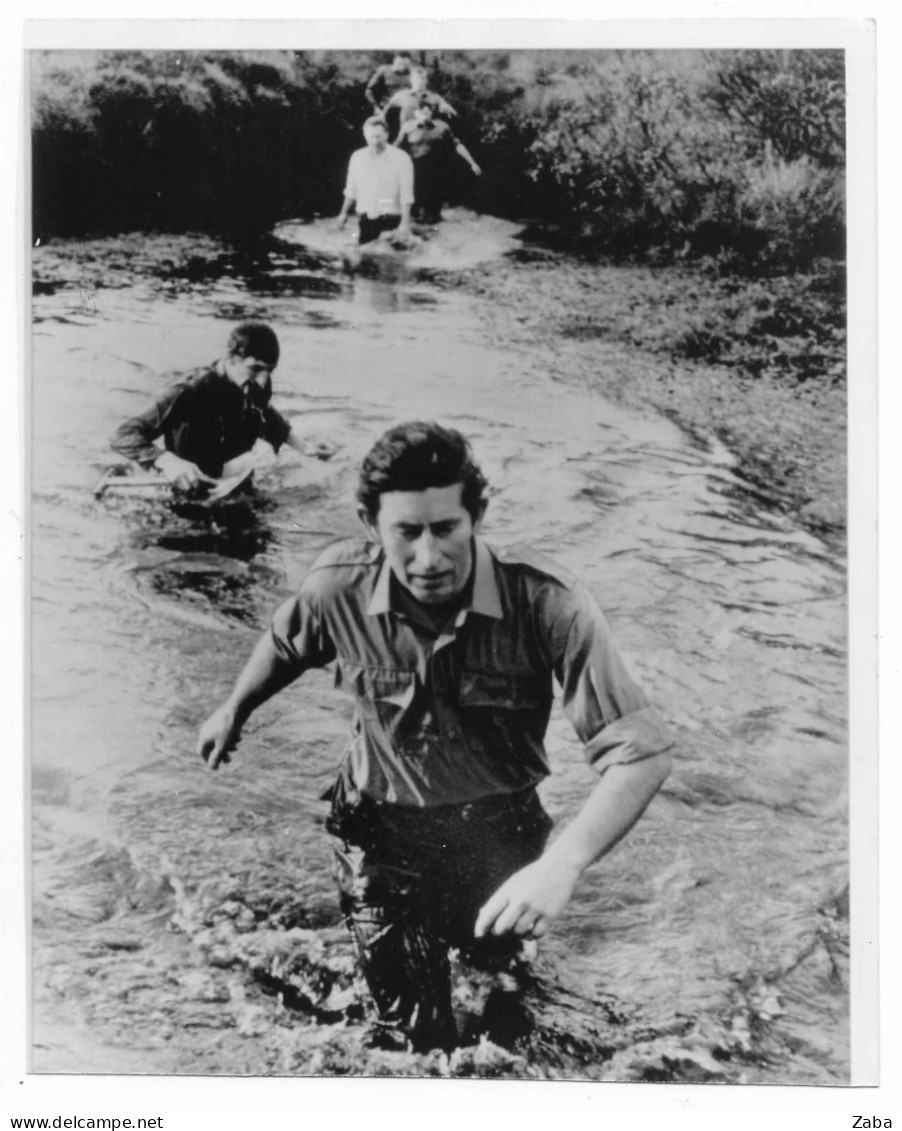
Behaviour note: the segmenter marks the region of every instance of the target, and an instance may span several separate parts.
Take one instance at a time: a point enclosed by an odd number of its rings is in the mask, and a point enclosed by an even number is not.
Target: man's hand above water
[[[173,452],[165,451],[155,461],[155,465],[173,486],[186,491],[200,485],[215,485],[218,480],[204,474],[195,464],[174,454]]]
[[[221,706],[210,715],[200,729],[196,750],[211,770],[230,761],[230,753],[237,746],[244,724],[256,708],[298,677],[299,673],[295,665],[285,661],[274,644],[271,632],[263,633],[239,676],[231,693]]]
[[[251,450],[231,459],[223,466],[222,479],[226,480],[240,477],[254,471],[268,462],[272,462],[275,457],[269,448],[269,461],[255,449]]]
[[[513,934],[536,939],[545,934],[553,921],[568,903],[581,873],[581,869],[567,863],[543,857],[510,876],[484,905],[479,914],[475,927],[475,936]]]
[[[311,439],[306,442],[304,449],[304,454],[323,461],[331,459],[335,455],[339,449],[337,445],[326,439],[321,438],[319,439]]]
[[[223,704],[204,722],[199,733],[196,751],[212,771],[221,765],[230,761],[230,753],[237,745],[241,732],[241,726],[236,717],[234,709],[228,704]]]
[[[307,457],[323,460],[329,460],[340,450],[339,446],[323,436],[301,435],[293,428],[286,441],[288,445]]]
[[[475,935],[512,933],[532,937],[543,935],[569,901],[580,876],[587,867],[610,851],[636,822],[669,773],[670,757],[666,750],[632,763],[614,765],[608,768],[576,816],[538,860],[510,876],[489,899],[480,911],[475,927]]]

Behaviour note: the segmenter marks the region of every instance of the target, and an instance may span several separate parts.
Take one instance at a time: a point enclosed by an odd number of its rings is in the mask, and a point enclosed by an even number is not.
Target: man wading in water
[[[431,106],[435,114],[444,117],[456,117],[456,111],[448,102],[439,95],[427,89],[428,79],[425,69],[416,67],[410,73],[410,85],[392,96],[387,103],[384,112],[385,118],[393,109],[398,111],[398,132],[395,137],[394,144],[398,144],[401,131],[407,122],[412,120],[418,107],[426,102]]]
[[[413,162],[414,176],[415,211],[419,220],[427,224],[435,224],[440,221],[445,192],[449,178],[451,157],[456,153],[469,167],[474,176],[481,176],[481,170],[467,149],[453,133],[447,123],[435,120],[433,106],[427,97],[421,97],[412,117],[402,126],[397,139],[398,147],[409,151]]]
[[[670,738],[661,720],[627,672],[601,613],[582,584],[541,556],[491,550],[478,533],[486,508],[486,481],[460,433],[417,421],[394,428],[379,440],[363,461],[357,497],[368,539],[343,541],[325,550],[292,598],[279,607],[227,700],[202,726],[197,749],[212,770],[228,759],[251,712],[308,669],[336,663],[338,681],[356,700],[351,738],[334,788],[327,827],[333,835],[342,910],[355,938],[362,968],[384,1026],[401,1031],[417,1050],[454,1047],[458,1039],[451,1003],[449,947],[476,961],[518,954],[523,940],[542,936],[569,901],[582,871],[609,851],[631,828],[668,775]],[[551,824],[535,788],[550,771],[543,741],[552,703],[554,678],[561,684],[563,706],[600,778],[577,817],[546,847]]]
[[[390,99],[407,85],[412,69],[412,61],[409,51],[394,52],[391,63],[379,66],[367,82],[364,93],[374,113],[383,114]]]
[[[147,468],[156,466],[175,487],[188,491],[215,485],[223,475],[236,476],[252,471],[255,459],[252,449],[259,438],[265,440],[277,451],[284,444],[318,459],[330,459],[338,448],[329,441],[304,438],[270,403],[272,392],[271,376],[279,360],[280,349],[276,333],[266,323],[248,322],[236,326],[229,338],[225,357],[180,376],[148,409],[120,425],[110,443],[115,451]],[[161,438],[166,445],[162,452],[155,442]]]
[[[353,205],[359,216],[359,243],[363,245],[374,241],[383,232],[395,230],[399,239],[407,239],[411,236],[410,217],[414,199],[412,162],[408,154],[388,144],[388,128],[381,118],[373,117],[364,122],[363,130],[366,146],[354,152],[350,159],[342,208],[336,222],[339,228],[343,228]]]

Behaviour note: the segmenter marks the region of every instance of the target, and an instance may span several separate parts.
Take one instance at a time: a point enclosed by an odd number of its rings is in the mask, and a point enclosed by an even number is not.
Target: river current
[[[131,236],[85,243],[59,242],[35,249],[30,412],[30,813],[31,837],[33,1067],[38,1071],[332,1074],[361,1071],[765,1083],[847,1083],[849,1074],[845,572],[837,552],[748,493],[729,452],[711,437],[687,437],[671,420],[609,404],[585,380],[502,338],[481,303],[434,272],[347,273],[338,262],[280,242],[244,259],[206,238]],[[449,1062],[362,1050],[367,1013],[336,906],[320,795],[333,778],[351,708],[326,673],[312,673],[255,714],[231,766],[211,776],[193,754],[198,725],[226,693],[270,613],[327,543],[358,530],[352,499],[359,459],[386,426],[411,418],[434,418],[468,434],[493,491],[483,533],[495,545],[525,543],[550,554],[585,580],[607,614],[630,668],[678,736],[674,773],[630,836],[589,873],[537,956],[533,1039],[512,1052],[486,1045]],[[257,504],[219,519],[171,512],[159,499],[93,495],[115,426],[162,389],[166,373],[216,359],[234,322],[250,316],[272,322],[282,341],[275,405],[342,447],[328,464],[286,452],[257,475]],[[572,816],[595,780],[563,715],[555,708],[547,743],[555,771],[541,793],[556,822]]]

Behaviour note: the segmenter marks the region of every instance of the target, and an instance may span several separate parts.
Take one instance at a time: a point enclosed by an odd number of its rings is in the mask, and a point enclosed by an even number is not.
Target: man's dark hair
[[[397,491],[422,491],[432,487],[444,487],[462,483],[461,502],[475,522],[481,516],[487,482],[475,460],[469,442],[456,430],[445,428],[433,422],[412,421],[393,427],[380,438],[365,457],[360,472],[357,499],[372,522],[378,518],[381,494]]]
[[[275,368],[279,360],[280,350],[278,339],[271,327],[266,323],[248,321],[240,324],[233,329],[229,338],[227,348],[229,355],[241,358],[252,357]]]

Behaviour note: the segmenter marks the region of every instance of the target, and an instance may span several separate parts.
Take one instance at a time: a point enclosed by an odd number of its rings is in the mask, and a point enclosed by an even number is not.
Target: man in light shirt
[[[388,128],[381,118],[371,117],[364,123],[363,130],[366,146],[354,152],[350,159],[342,209],[337,219],[338,228],[344,227],[351,209],[354,206],[359,217],[359,243],[363,245],[373,241],[385,231],[397,231],[398,236],[405,239],[411,237],[410,222],[411,209],[414,201],[412,159],[405,153],[388,143]]]

